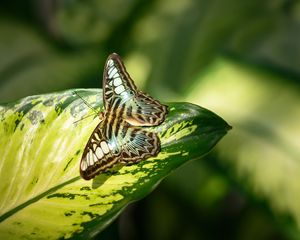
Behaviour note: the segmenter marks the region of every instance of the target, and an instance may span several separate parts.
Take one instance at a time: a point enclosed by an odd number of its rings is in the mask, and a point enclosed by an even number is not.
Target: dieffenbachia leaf
[[[161,142],[161,152],[155,157],[130,166],[118,165],[90,181],[85,181],[79,177],[79,164],[83,149],[94,128],[99,122],[98,116],[84,118],[93,113],[79,97],[73,94],[73,90],[62,92],[28,97],[16,102],[0,106],[0,175],[1,181],[0,190],[1,194],[0,199],[1,208],[0,233],[0,239],[55,239],[68,238],[87,239],[93,237],[103,229],[131,202],[139,199],[150,193],[167,174],[189,160],[198,159],[210,150],[226,133],[231,128],[224,120],[213,113],[196,105],[185,103],[168,103],[169,112],[164,123],[151,129],[159,134]],[[102,104],[102,92],[98,90],[82,90],[75,90],[96,109],[100,111]]]

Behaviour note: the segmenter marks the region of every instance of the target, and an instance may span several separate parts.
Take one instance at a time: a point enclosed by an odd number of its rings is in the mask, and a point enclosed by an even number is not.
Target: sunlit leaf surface
[[[139,199],[151,192],[166,175],[187,161],[199,158],[210,150],[226,133],[231,128],[225,121],[213,113],[196,105],[185,103],[169,103],[169,113],[164,123],[157,127],[148,130],[158,132],[161,140],[162,148],[158,156],[146,160],[131,166],[118,165],[90,181],[85,181],[79,177],[79,163],[82,152],[89,137],[99,120],[98,116],[85,117],[93,113],[73,91],[69,91],[28,97],[20,101],[0,106],[0,154],[1,158],[0,167],[1,184],[0,189],[1,194],[0,198],[1,212],[0,239],[54,239],[75,237],[81,239],[91,238],[108,225],[121,211],[129,203]],[[78,89],[78,93],[98,111],[102,106],[102,92],[98,90],[88,90]]]

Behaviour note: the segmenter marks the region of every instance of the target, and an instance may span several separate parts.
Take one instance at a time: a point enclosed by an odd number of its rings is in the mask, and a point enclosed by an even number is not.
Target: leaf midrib
[[[77,176],[56,186],[55,186],[44,192],[30,199],[14,208],[5,213],[0,216],[0,223],[4,221],[8,218],[29,205],[34,203],[46,196],[69,184],[73,183],[81,179],[80,176]]]

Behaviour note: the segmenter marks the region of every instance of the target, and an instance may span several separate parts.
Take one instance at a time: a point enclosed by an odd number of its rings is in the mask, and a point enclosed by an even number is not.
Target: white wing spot
[[[100,137],[99,137],[98,133],[95,133],[94,135],[97,140],[100,141]]]
[[[97,144],[93,144],[93,150],[95,151],[97,147]]]
[[[88,159],[88,163],[89,165],[93,165],[94,164],[93,159],[93,153],[91,148],[90,150],[87,157]]]
[[[107,72],[109,76],[111,73],[111,71],[115,68],[113,67],[109,67],[108,72]]]
[[[131,95],[126,91],[124,91],[120,94],[122,97],[122,102],[125,102],[133,96]]]
[[[98,160],[95,154],[91,155],[93,156],[93,160],[94,164],[93,162],[94,165]]]
[[[85,158],[81,163],[81,170],[84,171],[87,169],[87,165],[85,161]]]
[[[125,91],[125,89],[123,85],[121,85],[115,88],[115,93],[118,94],[123,93],[121,92]]]
[[[98,147],[95,152],[96,155],[98,159],[101,159],[104,155],[100,147]]]
[[[101,142],[101,147],[105,155],[106,154],[110,151],[109,150],[107,143],[104,141]]]
[[[114,78],[112,79],[120,78],[120,76],[118,72],[116,73],[112,76]]]
[[[114,63],[113,60],[109,59],[111,60],[108,60],[107,65],[109,66],[113,66]]]
[[[90,152],[88,152],[86,158],[87,164],[90,165],[91,165],[90,158]]]
[[[114,78],[112,77],[116,74],[114,73],[117,73],[117,69],[116,68],[112,68],[113,70],[109,73],[107,74],[109,74],[109,78]]]
[[[122,81],[120,77],[116,77],[118,78],[115,78],[113,84],[114,82],[114,86],[116,86],[116,87],[122,84]]]
[[[109,141],[108,146],[111,151],[115,150],[113,149],[116,148],[116,144],[113,140],[112,142],[110,142]]]

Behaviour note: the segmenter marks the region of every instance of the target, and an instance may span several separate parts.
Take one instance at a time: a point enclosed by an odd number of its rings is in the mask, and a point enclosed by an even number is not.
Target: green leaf
[[[1,34],[0,43],[0,101],[8,101],[35,93],[41,93],[48,91],[70,88],[75,85],[79,86],[82,79],[86,80],[94,77],[99,69],[99,59],[101,59],[101,55],[95,53],[95,50],[90,49],[79,51],[59,51],[52,46],[34,30],[23,24],[10,21],[0,21],[0,30]]]
[[[167,174],[189,160],[198,159],[210,150],[226,133],[231,128],[225,121],[213,113],[196,105],[185,103],[169,103],[169,112],[164,123],[159,126],[149,129],[158,133],[161,139],[162,149],[158,156],[130,166],[118,165],[90,181],[85,181],[79,177],[79,164],[82,152],[89,137],[99,120],[97,116],[86,118],[93,111],[84,104],[82,100],[73,94],[73,90],[68,91],[28,97],[16,102],[0,106],[0,149],[1,163],[0,174],[1,178],[0,195],[1,212],[0,239],[54,239],[75,237],[81,239],[85,239],[93,237],[103,229],[131,202],[139,199],[150,193]],[[75,90],[96,109],[100,110],[102,106],[101,90]]]
[[[62,38],[70,44],[77,45],[85,47],[87,45],[99,45],[101,42],[106,41],[111,34],[116,37],[112,32],[122,24],[126,23],[127,18],[135,18],[139,16],[139,14],[135,14],[136,6],[140,4],[140,1],[134,0],[126,1],[126,3],[122,2],[122,8],[119,7],[121,2],[117,0],[113,0],[108,2],[93,0],[88,3],[79,1],[62,1],[62,4],[58,5],[54,17],[56,34]]]
[[[203,74],[199,76],[197,83],[191,87],[191,91],[187,95],[186,100],[196,103],[201,103],[229,118],[234,126],[234,130],[216,149],[217,158],[213,157],[216,161],[213,166],[219,174],[225,174],[227,178],[233,179],[246,192],[251,196],[251,201],[256,200],[264,203],[275,218],[288,236],[294,234],[297,238],[289,237],[296,240],[300,235],[300,206],[299,202],[300,192],[300,166],[299,162],[300,156],[299,138],[300,132],[300,127],[299,123],[300,115],[299,107],[300,103],[299,87],[291,77],[247,64],[243,64],[232,59],[220,58]]]

